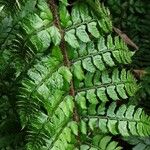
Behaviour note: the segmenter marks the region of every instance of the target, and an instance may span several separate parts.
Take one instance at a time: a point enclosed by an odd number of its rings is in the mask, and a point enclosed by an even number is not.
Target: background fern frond
[[[144,150],[148,150],[150,147],[150,140],[147,136],[147,138],[132,137],[125,138],[126,142],[127,141],[132,145],[134,145],[133,150],[140,150],[138,149]]]

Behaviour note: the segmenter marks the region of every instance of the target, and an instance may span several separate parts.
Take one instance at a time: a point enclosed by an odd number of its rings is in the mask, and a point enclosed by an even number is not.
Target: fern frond
[[[94,1],[96,12],[88,3],[93,1],[77,2],[71,5],[65,0],[56,1],[54,0],[49,1],[49,6],[45,0],[40,0],[35,2],[31,12],[24,14],[23,10],[20,12],[17,31],[14,35],[14,39],[9,43],[4,44],[2,56],[5,60],[3,69],[6,70],[5,63],[9,54],[4,55],[7,45],[9,50],[15,52],[14,60],[9,65],[15,67],[15,76],[12,85],[15,94],[17,109],[20,118],[22,130],[26,130],[25,141],[25,149],[30,150],[50,150],[97,149],[103,150],[107,149],[109,150],[113,149],[117,150],[122,149],[114,139],[107,135],[115,135],[128,136],[132,135],[147,136],[150,134],[149,123],[149,117],[145,114],[143,110],[132,105],[130,106],[122,105],[120,108],[116,103],[123,103],[130,97],[134,95],[138,88],[136,81],[131,71],[127,67],[131,62],[131,58],[133,54],[119,37],[115,37],[111,34],[112,26],[108,10],[102,5]],[[18,62],[20,68],[17,69]],[[17,77],[16,73],[20,74]]]
[[[120,134],[123,136],[128,136],[133,135],[138,136],[149,136],[150,128],[149,122],[150,124],[150,117],[144,113],[144,111],[140,108],[136,109],[135,106],[131,105],[127,107],[126,105],[123,105],[120,107],[118,109],[116,103],[112,103],[109,107],[108,110],[102,110],[102,112],[99,110],[101,110],[101,106],[96,110],[91,113],[90,112],[85,114],[83,114],[83,121],[87,123],[91,130],[94,130],[95,128],[99,128],[101,132],[107,133],[109,132],[113,134],[114,135]],[[82,114],[82,109],[81,112]]]
[[[102,71],[107,69],[105,68],[112,67],[118,65],[118,66],[124,64],[129,64],[131,61],[131,57],[133,54],[133,53],[129,51],[122,41],[117,37],[116,36],[115,44],[113,44],[111,36],[108,36],[108,40],[105,40],[105,39],[101,37],[96,43],[92,42],[86,43],[88,44],[82,43],[80,45],[80,49],[74,50],[72,50],[70,56],[72,60],[71,61],[73,65],[73,68],[75,76],[81,81],[84,75],[81,77],[78,76],[78,71],[83,74],[83,72],[84,70],[93,73],[97,70]],[[107,42],[107,46],[106,47],[105,42]],[[74,55],[74,59],[73,57]]]
[[[130,72],[126,72],[125,70],[119,71],[117,70],[119,69],[114,69],[112,72],[104,71],[101,73],[97,72],[93,74],[87,73],[84,80],[76,86],[75,92],[77,93],[76,97],[77,103],[84,104],[86,105],[83,107],[87,108],[86,107],[87,100],[92,106],[94,103],[96,108],[96,104],[100,102],[106,102],[111,99],[113,100],[126,99],[130,96],[133,96],[137,90],[138,88],[134,79]],[[111,78],[110,76],[111,74]]]
[[[16,69],[16,77],[18,77],[21,73],[23,68],[24,71],[28,69],[30,65],[34,62],[34,60],[37,55],[35,57],[35,53],[37,53],[37,49],[43,51],[42,49],[47,49],[50,45],[49,41],[46,42],[46,37],[48,37],[50,41],[50,35],[46,35],[49,34],[43,29],[39,29],[39,31],[36,31],[39,27],[44,28],[45,22],[46,22],[46,18],[42,19],[38,16],[45,13],[40,11],[44,9],[46,16],[43,17],[48,17],[49,20],[50,11],[46,2],[45,3],[41,1],[38,3],[38,7],[36,10],[36,1],[32,1],[28,0],[28,1],[24,3],[21,5],[22,7],[20,11],[14,16],[10,16],[6,17],[2,20],[1,29],[2,36],[0,37],[1,49],[0,56],[4,61],[2,62],[2,66],[3,70],[0,72],[3,72],[3,76],[6,76],[6,73],[5,73],[8,68],[12,68]],[[32,31],[31,35],[27,32],[25,31],[30,28],[30,32]],[[37,9],[39,14],[37,14]]]
[[[121,149],[116,143],[110,140],[111,138],[106,135],[106,142],[104,145],[100,141],[105,139],[105,137],[95,136],[96,131],[109,134],[110,133],[115,135],[118,134],[125,136],[136,135],[145,136],[149,135],[149,119],[147,115],[145,115],[142,109],[136,109],[135,106],[129,106],[123,105],[119,108],[116,108],[116,103],[112,103],[107,111],[107,104],[111,103],[111,101],[125,100],[134,95],[138,88],[136,81],[130,71],[122,68],[131,62],[131,58],[133,54],[127,47],[122,40],[117,37],[113,39],[111,35],[109,35],[105,38],[103,38],[108,31],[110,32],[111,24],[108,28],[106,22],[101,26],[100,22],[107,17],[106,12],[103,7],[102,12],[106,15],[100,18],[91,11],[88,5],[81,3],[77,3],[72,7],[70,13],[68,10],[65,3],[59,3],[57,11],[61,12],[64,11],[60,16],[61,23],[55,15],[55,13],[56,8],[51,9],[53,15],[48,20],[50,21],[45,24],[38,13],[31,14],[24,20],[22,28],[25,34],[28,38],[26,45],[30,47],[30,48],[36,56],[40,53],[44,52],[50,47],[50,56],[39,59],[35,59],[34,66],[31,66],[26,75],[21,82],[20,88],[18,90],[18,99],[17,104],[23,128],[27,128],[26,143],[26,149],[32,150],[43,149],[65,150],[80,149],[88,149],[92,148],[99,149],[106,149],[107,145],[110,149],[111,145],[115,149]],[[88,144],[91,138],[96,139],[97,143]],[[46,11],[40,6],[41,11]],[[24,38],[20,36],[22,40],[24,43]],[[56,22],[52,24],[54,18]]]
[[[81,150],[86,150],[91,149],[98,150],[96,149],[101,150],[106,150],[104,149],[112,150],[110,149],[115,150],[120,150],[123,148],[117,145],[119,144],[115,141],[112,141],[112,137],[107,135],[97,135],[93,137],[91,138],[93,139],[89,139],[87,142],[86,141],[84,145],[83,143],[80,147]]]

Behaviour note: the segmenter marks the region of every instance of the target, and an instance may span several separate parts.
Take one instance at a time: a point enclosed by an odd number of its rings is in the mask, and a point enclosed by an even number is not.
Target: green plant
[[[139,107],[143,107],[149,114],[150,102],[149,104],[150,98],[150,94],[149,90],[150,82],[150,72],[149,68],[150,64],[150,36],[150,27],[149,29],[150,23],[149,17],[150,13],[150,5],[146,5],[149,3],[148,2],[147,0],[143,1],[137,0],[126,0],[128,1],[122,0],[105,0],[105,5],[110,9],[113,23],[114,23],[114,26],[120,29],[126,34],[127,34],[134,43],[138,46],[138,50],[135,53],[132,64],[135,70],[138,70],[138,74],[136,76],[138,77],[140,85],[140,88],[135,96],[134,101],[135,104],[141,106]],[[143,72],[145,72],[144,74],[143,76]]]
[[[104,6],[96,1],[75,1],[72,3],[66,0],[51,0],[47,2],[44,0],[28,0],[17,3],[18,8],[14,16],[9,14],[2,16],[2,30],[0,59],[2,63],[1,68],[1,78],[0,83],[2,88],[1,97],[1,107],[8,109],[10,104],[13,110],[6,118],[7,121],[12,113],[15,115],[13,121],[19,122],[18,133],[15,137],[21,134],[23,138],[22,142],[8,142],[7,133],[4,133],[6,138],[3,148],[37,150],[71,150],[75,149],[88,150],[116,150],[123,149],[115,138],[116,134],[120,137],[133,136],[144,137],[150,135],[150,117],[144,113],[143,109],[132,105],[125,105],[129,97],[132,97],[138,89],[138,86],[130,68],[131,58],[134,54],[118,36],[116,37],[112,35],[112,25],[109,12]],[[3,107],[6,98],[8,101],[8,106]],[[5,122],[1,118],[1,125]],[[0,141],[4,142],[0,135]]]

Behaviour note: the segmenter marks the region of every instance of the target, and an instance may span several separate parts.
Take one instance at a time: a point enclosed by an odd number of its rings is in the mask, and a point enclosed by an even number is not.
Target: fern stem
[[[133,118],[134,119],[120,118],[116,117],[112,117],[105,115],[107,116],[97,115],[90,115],[84,116],[86,115],[81,115],[81,119],[83,119],[84,120],[93,118],[100,119],[114,120],[121,121],[133,122],[145,124],[145,125],[149,126],[150,124],[146,122],[139,119],[140,120],[136,120]]]
[[[128,81],[121,82],[107,83],[99,85],[94,85],[90,87],[79,88],[75,90],[75,93],[77,93],[90,90],[92,89],[96,89],[104,87],[112,86],[115,85],[116,86],[122,84],[134,84],[132,83],[134,82],[130,81],[126,80]]]
[[[71,60],[71,64],[72,64],[80,60],[87,59],[85,58],[97,56],[98,54],[101,55],[108,52],[119,51],[119,50],[122,51],[126,51],[126,49],[123,49],[115,48],[113,49],[106,49],[105,51],[101,51],[93,53],[88,54],[84,56],[79,56],[81,57],[77,58]]]
[[[78,23],[74,25],[70,26],[65,29],[65,31],[68,31],[72,29],[75,29],[81,26],[82,25],[88,25],[88,24],[93,22],[96,21],[97,21],[97,19],[93,19],[89,21],[84,21],[80,23]]]
[[[62,52],[64,60],[64,65],[68,67],[69,68],[70,68],[70,64],[71,64],[69,60],[67,52],[66,43],[64,37],[64,32],[65,32],[61,26],[59,17],[58,12],[56,1],[57,0],[50,0],[49,2],[50,6],[49,4],[51,10],[54,17],[54,24],[59,30],[61,34],[61,38],[62,38],[60,45],[60,48]],[[75,98],[74,100],[74,104],[75,104],[73,116],[73,120],[77,122],[79,122],[79,117],[75,101]],[[70,86],[70,95],[73,97],[75,97],[75,91],[73,81],[71,81]],[[78,134],[77,139],[77,143],[79,146],[80,141],[80,137]]]

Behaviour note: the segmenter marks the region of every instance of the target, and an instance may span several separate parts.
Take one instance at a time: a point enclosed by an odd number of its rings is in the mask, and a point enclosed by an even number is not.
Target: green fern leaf
[[[13,58],[8,66],[13,66],[15,74],[11,87],[13,92],[12,97],[16,99],[17,110],[20,120],[22,130],[25,131],[25,144],[24,148],[28,150],[71,150],[75,149],[92,150],[118,150],[122,149],[111,135],[130,136],[130,135],[139,136],[150,136],[149,120],[150,120],[143,110],[132,105],[119,105],[128,101],[129,98],[134,95],[139,88],[133,75],[132,71],[128,70],[126,66],[131,63],[131,58],[133,54],[119,37],[115,37],[111,34],[112,28],[109,11],[97,1],[92,1],[88,0],[80,2],[76,1],[72,4],[66,0],[61,0],[57,2],[54,0],[49,1],[49,5],[45,0],[38,0],[31,13],[27,13],[22,17],[18,22],[17,32],[11,42],[4,43],[3,50],[12,50],[17,56],[11,57]],[[2,70],[8,69],[6,63],[10,53],[1,53],[4,60],[4,66]],[[5,39],[9,31],[5,31]],[[19,68],[16,67],[18,64]]]
[[[92,114],[87,117],[85,115],[85,118],[89,118],[87,122],[91,130],[96,130],[94,129],[98,128],[102,131],[101,132],[107,133],[110,132],[114,135],[121,134],[121,135],[126,137],[127,136],[133,135],[138,136],[148,136],[149,134],[149,116],[145,115],[144,111],[143,110],[139,108],[136,111],[135,106],[129,105],[131,106],[127,107],[124,105],[122,105],[117,111],[116,105],[116,103],[112,103],[109,107],[107,111],[106,116],[98,115],[97,117],[98,112],[95,113],[97,114]],[[84,119],[84,113],[83,115],[83,119]],[[115,113],[116,110],[117,112]]]

